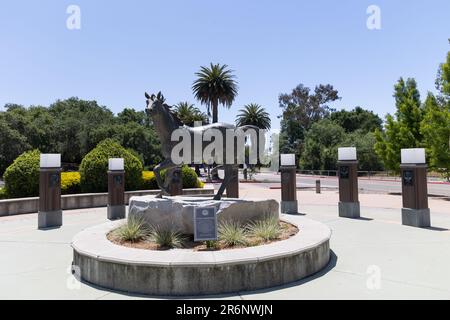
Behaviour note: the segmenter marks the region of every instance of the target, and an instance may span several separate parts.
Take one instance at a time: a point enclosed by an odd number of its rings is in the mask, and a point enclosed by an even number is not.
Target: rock
[[[184,197],[180,196],[157,198],[154,196],[135,196],[130,198],[129,207],[129,213],[128,218],[135,217],[143,218],[149,225],[171,226],[183,233],[188,234],[194,234],[193,220],[194,208],[197,207],[213,206],[217,208],[216,212],[219,224],[222,221],[233,221],[244,224],[248,222],[262,219],[269,216],[279,217],[279,206],[277,201],[272,199],[264,200],[238,199],[230,199],[214,200],[204,197]]]

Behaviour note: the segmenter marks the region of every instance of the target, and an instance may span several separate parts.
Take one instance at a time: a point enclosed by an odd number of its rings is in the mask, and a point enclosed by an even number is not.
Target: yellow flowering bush
[[[78,172],[62,172],[61,175],[61,190],[62,194],[72,194],[79,193],[81,192],[80,185],[80,173]]]

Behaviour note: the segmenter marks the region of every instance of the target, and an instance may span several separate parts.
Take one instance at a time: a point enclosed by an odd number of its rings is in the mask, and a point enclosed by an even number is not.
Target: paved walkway
[[[300,211],[306,214],[309,218],[323,222],[333,229],[331,244],[333,259],[325,270],[307,279],[285,286],[253,292],[242,292],[213,298],[238,299],[418,299],[450,299],[450,293],[450,207],[450,201],[430,199],[433,228],[423,229],[401,226],[400,219],[401,196],[394,196],[361,194],[362,219],[354,220],[337,217],[337,193],[333,191],[316,194],[310,191],[298,191]],[[70,273],[72,254],[70,243],[73,236],[84,228],[106,221],[106,208],[64,211],[64,224],[62,228],[45,231],[37,230],[37,215],[33,214],[0,218],[0,299],[123,299],[148,298],[113,292],[78,282]],[[280,190],[272,190],[259,184],[241,184],[241,197],[280,199]]]

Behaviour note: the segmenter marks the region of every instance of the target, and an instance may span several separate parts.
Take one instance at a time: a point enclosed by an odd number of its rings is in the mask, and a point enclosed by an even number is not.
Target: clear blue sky
[[[299,82],[312,87],[320,83],[330,83],[338,89],[343,99],[332,106],[349,109],[357,105],[373,110],[382,116],[394,111],[393,86],[399,77],[415,77],[423,96],[429,90],[434,90],[434,81],[439,63],[443,62],[450,45],[447,40],[450,36],[450,1],[369,1],[231,0],[223,1],[201,0],[128,1],[56,0],[25,1],[19,0],[2,0],[0,4],[0,106],[9,103],[48,105],[56,100],[76,96],[83,99],[93,99],[117,112],[127,105],[141,110],[145,107],[144,91],[154,92],[162,90],[170,105],[185,100],[196,103],[191,90],[194,74],[200,66],[214,62],[225,63],[235,70],[239,84],[239,94],[231,110],[219,109],[219,120],[232,123],[238,109],[247,103],[254,102],[263,105],[271,113],[274,129],[279,127],[278,94],[291,91]],[[76,3],[81,9],[81,30],[66,29],[67,6]],[[377,4],[381,10],[381,30],[367,30],[367,6]]]

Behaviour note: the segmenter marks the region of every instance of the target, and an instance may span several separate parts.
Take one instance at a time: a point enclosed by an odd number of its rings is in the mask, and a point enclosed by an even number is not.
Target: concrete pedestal
[[[124,219],[126,215],[126,209],[125,205],[108,205],[107,208],[107,217],[109,220]]]
[[[280,166],[281,178],[281,201],[280,212],[288,214],[297,214],[298,212],[297,190],[296,185],[296,166]]]
[[[427,177],[427,164],[403,164],[400,166],[402,179],[402,197],[403,201],[402,216],[402,224],[404,225],[416,227],[430,227],[430,210],[428,206]]]
[[[425,209],[420,209],[402,208],[402,224],[404,225],[416,227],[431,227],[430,210],[429,208]]]
[[[360,203],[358,202],[339,202],[338,206],[339,210],[339,217],[354,218],[359,218],[360,216]]]
[[[282,213],[289,214],[297,214],[298,212],[298,201],[296,200],[292,201],[281,201],[280,208],[282,209],[280,210]]]
[[[124,196],[125,186],[125,173],[123,170],[119,170],[115,171],[111,170],[108,173],[108,194],[107,217],[109,220],[124,219],[125,217],[125,200]]]
[[[61,189],[61,168],[40,168],[39,199],[38,222],[38,229],[42,229],[53,228],[62,226]]]
[[[38,229],[54,228],[62,226],[62,210],[57,210],[53,211],[39,211],[38,214]]]

